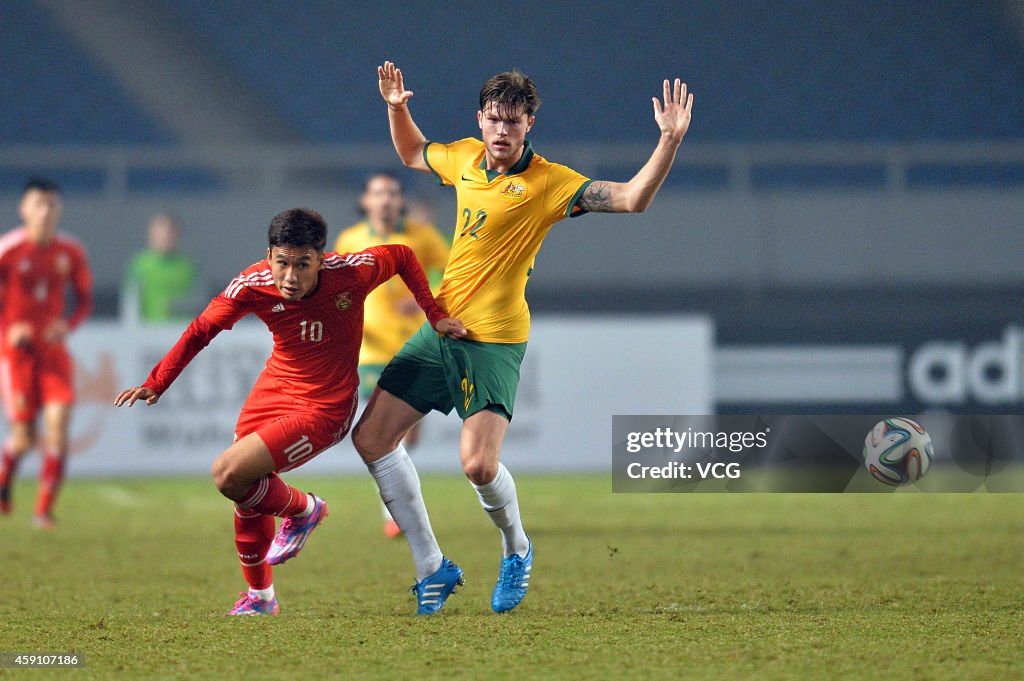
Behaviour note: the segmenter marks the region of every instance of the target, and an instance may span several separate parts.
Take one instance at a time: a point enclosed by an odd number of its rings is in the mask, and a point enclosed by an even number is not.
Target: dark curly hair
[[[272,220],[268,232],[268,241],[270,247],[292,246],[297,247],[312,247],[321,253],[325,249],[328,229],[325,221],[319,212],[306,208],[295,208],[278,213]]]
[[[482,112],[489,103],[494,103],[500,115],[510,115],[515,113],[521,105],[528,116],[532,116],[539,109],[541,101],[537,88],[532,79],[517,68],[496,75],[488,79],[484,84],[480,92],[479,103]]]

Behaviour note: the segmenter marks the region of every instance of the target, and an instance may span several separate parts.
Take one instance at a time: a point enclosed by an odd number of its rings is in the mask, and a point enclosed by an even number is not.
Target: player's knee
[[[58,435],[53,437],[52,435],[46,439],[46,443],[47,451],[58,456],[64,456],[68,448],[68,441],[66,437]]]
[[[32,449],[33,442],[36,438],[36,433],[32,428],[26,427],[13,428],[8,441],[11,455],[11,456],[18,457],[22,456],[27,452]]]
[[[15,460],[19,460],[25,456],[31,448],[31,440],[21,441],[11,438],[8,442],[6,449],[5,447],[6,452]]]
[[[245,491],[245,484],[236,468],[222,458],[218,458],[213,464],[211,470],[214,483],[220,493],[230,499],[235,499]]]
[[[408,431],[402,441],[407,450],[416,446],[419,441],[419,424],[417,424]]]
[[[211,475],[215,485],[218,489],[223,492],[223,486],[226,481],[226,468],[221,459],[217,458],[213,463],[211,467]]]
[[[488,483],[496,478],[498,462],[485,459],[481,457],[469,457],[463,463],[463,469],[466,476],[474,485],[483,485]]]
[[[366,426],[361,420],[354,428],[352,434],[352,441],[355,448],[364,462],[372,462],[382,457],[397,448],[398,442],[389,445],[381,435],[380,431]]]
[[[365,428],[361,421],[353,427],[351,438],[354,447],[362,459],[366,462],[368,453],[368,439]]]

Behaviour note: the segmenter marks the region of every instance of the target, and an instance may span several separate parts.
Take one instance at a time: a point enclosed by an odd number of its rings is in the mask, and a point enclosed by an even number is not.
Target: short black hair
[[[540,107],[541,101],[536,85],[530,77],[517,68],[496,75],[488,79],[484,84],[480,92],[479,101],[480,110],[483,111],[489,103],[493,102],[501,115],[508,115],[514,113],[519,106],[523,107],[525,113],[529,116],[533,116]]]
[[[53,193],[62,194],[61,185],[56,181],[50,178],[36,176],[30,178],[24,186],[22,193],[23,195],[35,190],[48,193]]]
[[[317,211],[306,208],[295,208],[278,213],[272,220],[268,232],[268,241],[270,247],[292,246],[297,247],[312,247],[321,253],[325,249],[327,237],[327,226],[323,217]]]

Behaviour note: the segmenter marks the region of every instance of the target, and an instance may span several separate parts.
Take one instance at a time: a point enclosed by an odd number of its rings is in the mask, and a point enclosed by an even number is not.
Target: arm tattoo
[[[612,212],[611,193],[611,188],[607,183],[599,181],[594,181],[587,188],[576,204],[582,209],[592,212]]]

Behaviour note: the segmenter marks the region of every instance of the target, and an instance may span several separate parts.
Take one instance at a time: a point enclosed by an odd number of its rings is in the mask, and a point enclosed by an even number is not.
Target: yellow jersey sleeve
[[[463,168],[469,160],[483,148],[483,143],[479,140],[472,138],[468,138],[445,144],[428,142],[423,149],[423,156],[424,160],[441,185],[454,185],[459,178]]]
[[[545,213],[553,222],[566,217],[575,217],[586,212],[577,208],[576,204],[586,187],[591,183],[590,179],[564,165],[551,163],[549,169],[546,188],[543,195]]]

